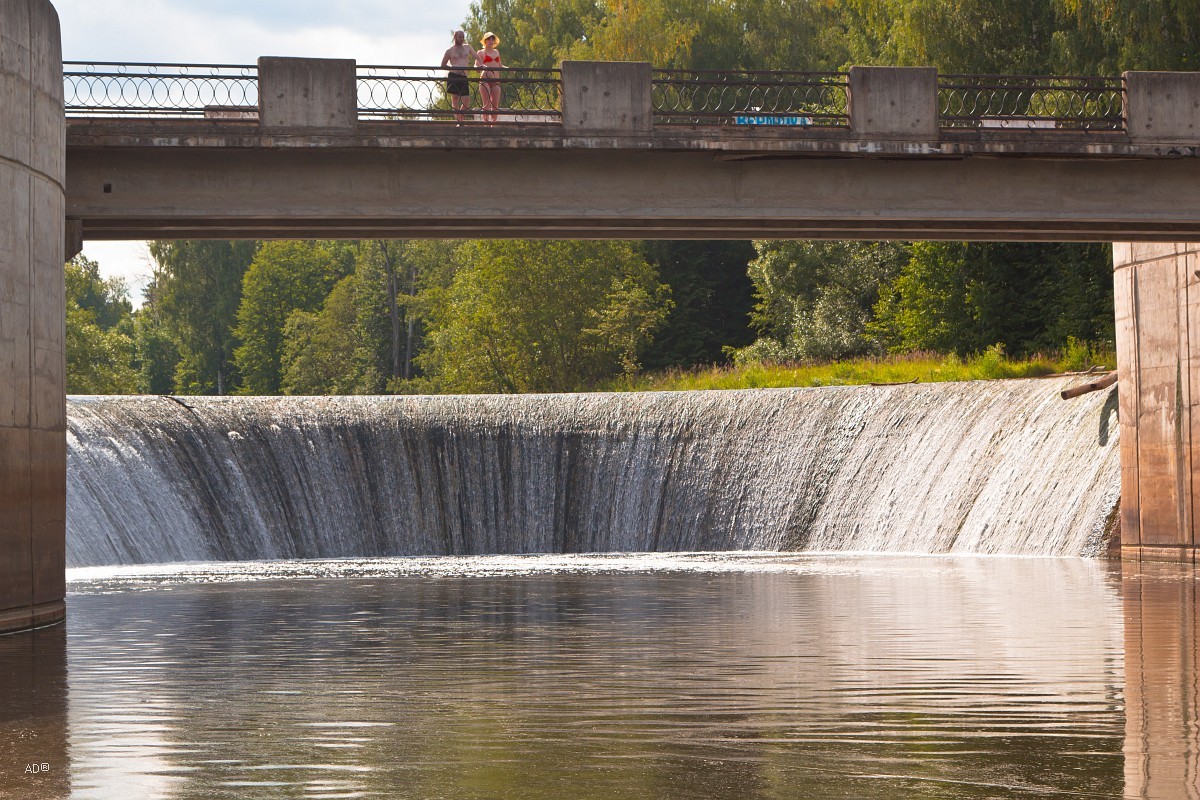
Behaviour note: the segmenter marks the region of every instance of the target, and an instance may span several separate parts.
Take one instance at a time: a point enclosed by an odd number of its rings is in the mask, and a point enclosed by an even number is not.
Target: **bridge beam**
[[[369,145],[369,134],[326,146],[280,146],[243,136],[238,146],[170,144],[71,147],[68,151],[68,216],[81,220],[86,239],[253,238],[727,238],[930,239],[1099,241],[1200,239],[1200,158],[870,158],[756,157],[746,154],[642,148],[572,148],[549,139],[543,149],[465,145],[455,148]]]
[[[64,292],[65,134],[61,49],[58,16],[48,0],[8,0],[0,5],[0,393],[0,633],[48,624],[64,617],[66,440],[65,435],[65,331]]]

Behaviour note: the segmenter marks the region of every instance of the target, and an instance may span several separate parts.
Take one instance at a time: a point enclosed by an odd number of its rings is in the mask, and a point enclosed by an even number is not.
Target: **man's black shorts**
[[[460,96],[466,96],[470,94],[469,82],[465,74],[450,72],[446,82],[446,89],[449,94]]]

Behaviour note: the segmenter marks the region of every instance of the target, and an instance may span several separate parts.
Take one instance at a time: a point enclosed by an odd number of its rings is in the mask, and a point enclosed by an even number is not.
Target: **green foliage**
[[[1056,4],[1074,25],[1074,35],[1070,38],[1071,48],[1064,48],[1066,65],[1078,72],[1090,74],[1116,74],[1125,70],[1169,70],[1200,71],[1200,3],[1195,0],[1057,0]]]
[[[478,49],[480,37],[490,29],[500,37],[504,64],[515,67],[552,68],[592,31],[603,15],[600,4],[593,0],[481,0],[471,4],[469,15],[463,26],[469,43]]]
[[[91,312],[94,324],[105,331],[128,326],[131,321],[132,305],[128,297],[128,287],[121,278],[104,279],[100,276],[98,263],[80,254],[65,265],[64,279],[67,301],[74,304],[77,308]]]
[[[155,316],[156,324],[142,328],[146,334],[171,338],[178,360],[168,367],[169,349],[158,343],[139,343],[139,351],[155,352],[150,373],[143,370],[143,379],[151,379],[157,387],[162,385],[162,371],[170,368],[173,391],[188,394],[227,394],[236,389],[239,378],[232,358],[238,342],[233,332],[237,310],[241,299],[243,277],[257,249],[257,242],[204,241],[158,241],[149,243],[156,265],[143,312]]]
[[[293,311],[313,311],[319,308],[333,285],[349,271],[352,252],[343,246],[322,242],[277,241],[262,244],[245,274],[242,301],[237,311],[237,323],[234,333],[241,344],[234,351],[234,361],[242,376],[241,394],[278,394],[282,387],[281,364],[285,326]]]
[[[827,360],[875,353],[882,349],[867,327],[882,288],[899,272],[908,259],[907,247],[894,243],[761,241],[754,244],[758,257],[749,263],[749,271],[759,299],[753,313],[753,324],[763,335],[756,343],[735,353],[739,363]]]
[[[637,352],[665,314],[667,289],[657,283],[653,269],[628,242],[583,242],[494,241],[465,243],[456,251],[457,267],[448,285],[427,287],[421,300],[428,327],[428,346],[416,361],[441,390],[452,392],[538,392],[571,391],[585,388],[614,373],[618,367],[636,365]]]
[[[360,393],[363,388],[355,335],[358,312],[355,305],[355,275],[341,280],[325,299],[323,308],[317,313],[295,310],[287,317],[283,332],[283,349],[281,357],[282,392],[291,395],[340,395]]]
[[[911,66],[936,66],[942,73],[1021,74],[1048,74],[1052,72],[1063,31],[1074,27],[1048,2],[1030,2],[1026,0],[960,0],[950,3],[939,0],[841,0],[836,5],[845,24],[846,48],[854,63]]]
[[[1058,244],[926,243],[913,244],[911,258],[897,279],[882,290],[870,330],[894,352],[926,350],[964,354],[980,351],[998,342],[1015,354],[1058,348],[1069,339],[1112,341],[1113,337],[1111,271],[1111,252],[1107,246]]]
[[[862,358],[807,365],[751,363],[733,366],[685,370],[669,370],[655,374],[644,374],[632,380],[614,381],[610,387],[615,390],[654,391],[808,387],[877,384],[894,384],[1037,377],[1095,366],[1115,367],[1115,354],[1102,346],[1086,343],[1076,343],[1058,356],[1035,355],[1027,359],[1013,359],[1007,356],[1002,346],[994,345],[975,355],[966,358],[927,352],[920,352],[876,358]],[[1081,362],[1078,355],[1082,349],[1087,351],[1088,358]]]
[[[644,276],[627,275],[614,279],[603,307],[590,311],[595,324],[583,332],[599,342],[604,343],[614,350],[625,376],[632,376],[640,370],[638,355],[640,349],[651,340],[654,333],[663,323],[672,306],[669,287],[664,284],[648,287],[644,283]]]
[[[138,387],[139,392],[153,394],[172,394],[175,390],[175,372],[181,357],[174,336],[155,314],[153,307],[144,307],[136,316],[134,325],[135,365],[139,372]]]
[[[81,256],[65,264],[66,340],[66,389],[69,394],[130,394],[137,390],[137,373],[132,366],[133,352],[131,306],[124,283],[118,279],[106,280],[100,277],[97,263]]]
[[[670,286],[674,303],[665,321],[643,353],[642,360],[647,370],[720,363],[726,360],[724,349],[744,347],[754,340],[748,319],[754,303],[754,287],[747,273],[747,264],[756,254],[750,242],[692,241],[652,241],[641,244],[644,257],[656,270],[660,280]]]

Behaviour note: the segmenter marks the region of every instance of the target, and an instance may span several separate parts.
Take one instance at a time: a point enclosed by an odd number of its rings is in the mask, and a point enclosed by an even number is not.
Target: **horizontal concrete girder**
[[[360,135],[330,138],[262,136],[245,129],[222,136],[212,127],[192,136],[105,133],[94,126],[73,133],[68,150],[67,216],[81,221],[86,239],[199,238],[729,238],[938,239],[1096,241],[1174,240],[1200,237],[1200,160],[1191,152],[1144,150],[1100,137],[1090,145],[1029,135],[922,144],[856,141],[837,133],[800,142],[772,134],[735,141],[712,135],[659,134],[578,142],[557,131],[481,134],[412,139]]]

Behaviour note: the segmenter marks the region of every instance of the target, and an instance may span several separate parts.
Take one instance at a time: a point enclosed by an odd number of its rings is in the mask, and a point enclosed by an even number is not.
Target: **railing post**
[[[356,62],[351,59],[327,59],[260,57],[258,61],[259,101],[259,116],[261,128],[269,130],[297,129],[304,130],[349,131],[357,124]]]
[[[853,135],[861,139],[892,139],[936,141],[939,137],[937,70],[931,67],[872,67],[854,66],[850,68],[849,91],[850,122]]]
[[[1174,143],[1194,146],[1200,144],[1200,72],[1154,72],[1130,71],[1123,74],[1125,85],[1125,113],[1127,130],[1130,140],[1135,143]]]
[[[652,130],[652,69],[648,62],[601,62],[565,61],[561,66],[562,86],[562,111],[564,131],[569,135],[618,134],[649,134]]]

